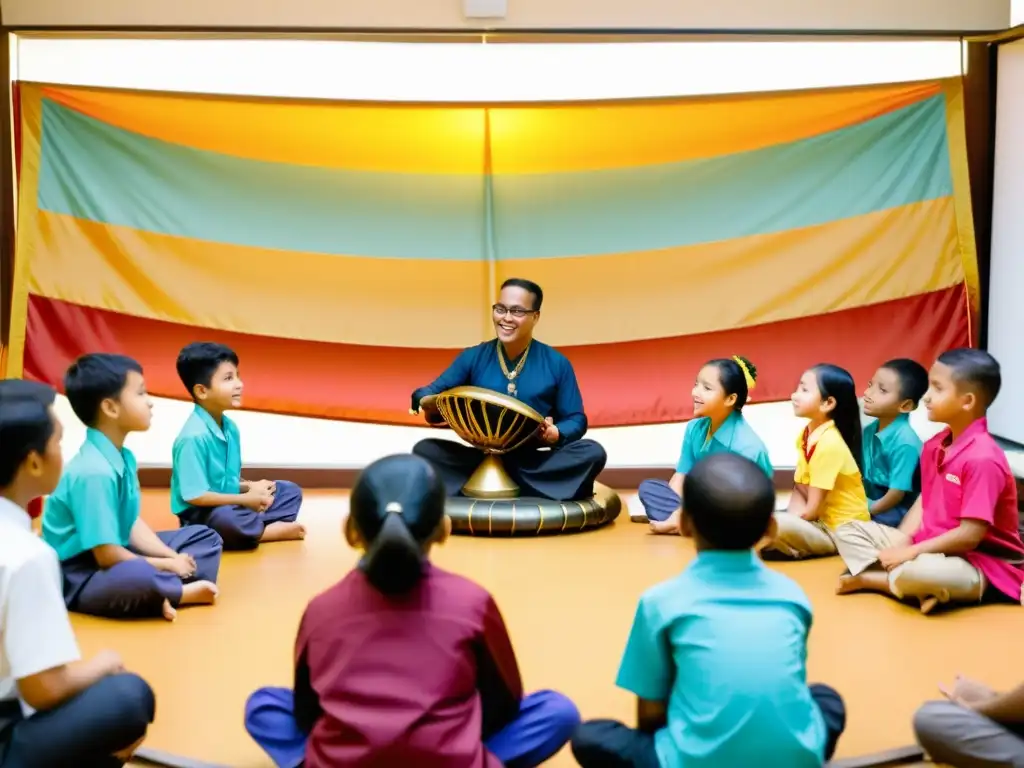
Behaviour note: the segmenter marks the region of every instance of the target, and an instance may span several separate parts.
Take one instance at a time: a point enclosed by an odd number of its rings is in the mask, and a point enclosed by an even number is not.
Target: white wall
[[[336,41],[47,39],[18,37],[14,76],[21,80],[79,85],[225,94],[346,99],[442,101],[500,101],[675,96],[860,85],[957,76],[961,71],[961,51],[958,41],[836,42],[832,41],[752,43],[730,42],[567,45],[467,45],[354,43]],[[358,467],[389,453],[408,450],[426,431],[420,429],[293,418],[241,411],[237,415],[246,463],[271,466]],[[683,432],[682,424],[592,430],[589,435],[607,447],[610,467],[674,465]],[[744,411],[769,448],[774,464],[784,467],[795,465],[795,440],[800,427],[788,403],[752,405]],[[128,440],[142,466],[168,466],[172,440],[191,407],[186,403],[157,399],[152,430]],[[63,449],[70,456],[80,446],[84,431],[62,397],[58,405],[67,431]],[[925,437],[935,432],[920,413],[914,415],[914,424]],[[680,381],[680,393],[684,397],[692,382]]]
[[[239,0],[180,0],[171,3],[148,0],[2,0],[3,23],[12,27],[119,28],[199,28],[243,26],[253,29],[315,28],[418,30],[497,29],[577,29],[834,30],[979,31],[1003,30],[1009,16],[1010,0],[898,0],[894,2],[819,0],[712,0],[639,0],[595,2],[591,0],[509,0],[503,18],[469,19],[464,14],[461,0],[293,0],[286,2]]]
[[[231,413],[242,433],[243,461],[248,465],[284,467],[333,468],[360,468],[381,456],[410,450],[416,441],[426,436],[454,438],[450,432],[414,428],[351,423],[274,415],[243,411]],[[598,441],[607,449],[610,467],[645,467],[674,465],[678,457],[685,424],[595,429],[587,436]],[[169,467],[173,440],[192,408],[191,404],[157,398],[155,402],[153,423],[149,432],[132,434],[126,443],[135,453],[141,466]],[[765,442],[775,467],[794,467],[796,462],[795,440],[804,422],[794,417],[789,402],[746,406],[744,410],[747,419]],[[65,398],[59,397],[57,409],[66,430],[62,448],[67,459],[79,449],[86,430],[73,414]],[[927,420],[922,407],[912,417],[912,423],[924,439],[939,431]]]
[[[1024,326],[1024,191],[1024,40],[1000,46],[998,57],[997,101],[992,247],[988,313],[988,350],[1000,361],[1003,371],[1003,390],[990,412],[990,427],[996,435],[1024,444],[1024,347],[1020,334]]]

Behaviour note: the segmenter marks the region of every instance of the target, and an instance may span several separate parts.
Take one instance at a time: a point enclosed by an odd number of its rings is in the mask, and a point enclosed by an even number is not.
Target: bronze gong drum
[[[447,426],[462,440],[483,452],[484,458],[462,488],[463,495],[449,498],[447,508],[454,532],[475,535],[526,535],[578,531],[601,526],[615,519],[621,510],[621,501],[616,491],[596,483],[594,498],[578,501],[567,501],[522,497],[519,487],[509,475],[502,461],[503,455],[524,447],[534,440],[545,420],[541,414],[515,397],[484,388],[461,386],[424,399],[421,404],[429,422],[437,426]]]

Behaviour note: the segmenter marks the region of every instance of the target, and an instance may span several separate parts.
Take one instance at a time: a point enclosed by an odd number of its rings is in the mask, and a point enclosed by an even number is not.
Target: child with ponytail
[[[577,708],[567,697],[549,690],[523,696],[519,669],[503,618],[490,594],[475,583],[430,564],[430,547],[445,542],[451,525],[444,513],[446,495],[442,480],[427,461],[409,454],[381,458],[366,468],[354,487],[344,533],[350,545],[365,552],[357,568],[309,604],[300,625],[295,651],[294,689],[264,688],[253,693],[246,705],[245,721],[248,732],[278,766],[316,768],[377,765],[477,768],[525,768],[541,764],[565,746],[580,720]]]
[[[772,479],[774,471],[765,445],[743,417],[742,410],[756,384],[757,368],[748,360],[740,356],[709,360],[699,371],[691,393],[695,418],[687,424],[680,455],[675,472],[668,482],[652,479],[643,481],[638,488],[638,495],[647,516],[635,519],[641,522],[650,521],[651,531],[660,534],[680,533],[681,499],[684,478],[701,458],[721,452],[736,453],[754,462]]]
[[[766,545],[764,551],[773,551],[791,558],[821,557],[837,554],[835,530],[849,522],[870,520],[869,505],[862,477],[862,426],[854,379],[846,370],[831,364],[819,364],[804,372],[791,399],[795,415],[809,420],[797,439],[798,456],[794,487],[787,511],[776,515],[777,530],[771,542]]]

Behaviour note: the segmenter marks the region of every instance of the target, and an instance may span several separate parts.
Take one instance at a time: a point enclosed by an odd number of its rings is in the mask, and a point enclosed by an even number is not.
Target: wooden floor
[[[291,684],[293,642],[298,622],[308,599],[340,578],[356,561],[339,532],[347,501],[344,494],[309,492],[302,513],[310,534],[305,542],[271,544],[254,553],[225,555],[220,577],[221,597],[216,607],[183,609],[177,621],[111,622],[76,616],[74,622],[84,654],[110,648],[120,652],[129,668],[147,678],[157,693],[157,717],[146,746],[222,765],[252,768],[271,764],[246,735],[242,722],[243,703],[254,687]],[[680,571],[694,555],[691,543],[678,537],[653,537],[623,514],[612,527],[589,533],[541,539],[503,540],[456,538],[435,553],[437,564],[473,578],[493,592],[507,620],[528,689],[555,688],[574,698],[585,718],[609,716],[631,721],[633,700],[612,685],[638,596],[647,587]],[[837,759],[913,743],[910,715],[921,702],[937,695],[936,684],[962,671],[1000,688],[1024,681],[1024,656],[1016,652],[1017,639],[1024,633],[1024,611],[1011,605],[977,608],[928,617],[885,598],[870,595],[838,597],[832,593],[841,567],[835,559],[771,565],[796,579],[810,596],[816,613],[809,654],[809,679],[831,684],[845,696],[850,715]],[[164,492],[145,493],[144,517],[158,529],[176,527]],[[566,750],[549,765],[575,765]],[[751,638],[750,653],[758,653],[756,638]]]

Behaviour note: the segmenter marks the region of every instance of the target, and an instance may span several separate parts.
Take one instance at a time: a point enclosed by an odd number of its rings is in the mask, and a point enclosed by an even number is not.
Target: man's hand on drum
[[[552,445],[556,444],[560,438],[560,434],[558,429],[553,423],[552,417],[547,417],[543,425],[541,425],[538,431],[538,435],[543,442]]]

